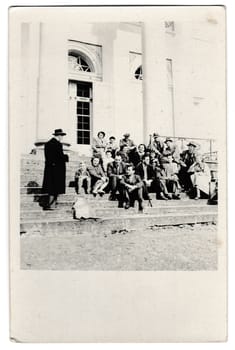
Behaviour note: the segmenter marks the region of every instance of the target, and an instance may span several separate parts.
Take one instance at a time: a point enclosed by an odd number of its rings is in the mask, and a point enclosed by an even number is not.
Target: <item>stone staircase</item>
[[[211,223],[217,221],[217,206],[208,205],[206,200],[191,200],[186,197],[181,200],[174,200],[166,201],[156,200],[152,193],[152,207],[149,206],[146,200],[144,204],[144,214],[139,214],[136,208],[131,208],[127,210],[121,208],[117,208],[117,201],[108,201],[108,195],[95,198],[91,195],[86,196],[89,205],[91,209],[92,217],[84,220],[73,220],[72,207],[77,198],[73,187],[69,187],[70,181],[73,181],[75,171],[80,160],[90,161],[84,156],[76,159],[74,155],[67,166],[66,179],[66,194],[60,196],[57,210],[51,211],[43,211],[39,204],[42,196],[40,187],[42,182],[44,165],[44,160],[37,155],[26,155],[21,158],[20,219],[20,230],[21,234],[40,234],[44,235],[48,234],[63,235],[70,233],[78,234],[89,231],[103,232],[107,231],[127,229],[144,228],[154,226],[160,226],[190,224],[203,223]]]

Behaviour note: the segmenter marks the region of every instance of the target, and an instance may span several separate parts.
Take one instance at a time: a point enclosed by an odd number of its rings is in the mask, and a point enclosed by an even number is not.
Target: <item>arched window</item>
[[[135,74],[135,79],[139,80],[143,80],[143,78],[142,65],[140,66],[136,69],[134,76]]]
[[[75,71],[80,72],[92,72],[93,70],[91,66],[87,61],[86,58],[79,54],[70,52],[68,57],[70,68]]]

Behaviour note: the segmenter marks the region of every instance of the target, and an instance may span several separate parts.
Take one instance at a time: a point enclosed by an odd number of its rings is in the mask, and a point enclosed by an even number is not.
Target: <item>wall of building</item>
[[[141,27],[129,24],[110,23],[82,24],[74,21],[65,26],[56,26],[52,23],[27,23],[21,26],[20,35],[21,43],[20,52],[22,73],[21,110],[21,133],[26,136],[22,139],[22,153],[28,153],[32,148],[35,141],[48,139],[55,128],[62,128],[69,133],[64,140],[76,146],[72,130],[76,128],[76,121],[73,117],[69,108],[68,89],[68,41],[73,40],[102,46],[102,79],[93,79],[93,134],[96,135],[99,130],[104,130],[108,136],[114,135],[119,139],[123,133],[129,131],[137,143],[147,140],[150,133],[157,131],[164,135],[172,135],[190,137],[216,138],[218,134],[217,118],[224,108],[222,94],[221,101],[217,97],[223,92],[224,86],[217,83],[224,76],[220,65],[223,60],[223,51],[219,52],[220,42],[223,38],[217,22],[202,18],[201,22],[182,22],[176,21],[174,33],[166,33],[163,21],[153,25],[141,37]],[[130,54],[143,52],[144,83],[134,79],[130,69]],[[170,94],[166,59],[172,59],[173,75],[173,101]],[[87,147],[77,146],[82,150],[87,151]],[[148,122],[142,122],[148,118]]]
[[[131,76],[129,70],[129,51],[141,52],[141,36],[137,33],[119,29],[119,24],[82,24],[72,23],[67,27],[58,32],[58,26],[48,23],[36,24],[38,29],[36,33],[32,31],[32,25],[28,23],[28,30],[32,38],[32,42],[24,41],[22,64],[28,72],[25,82],[25,101],[21,101],[24,106],[23,121],[23,129],[28,135],[29,124],[33,126],[30,133],[31,138],[22,143],[22,151],[27,152],[31,150],[34,142],[48,139],[55,128],[62,128],[68,133],[64,140],[71,143],[72,147],[86,153],[88,150],[87,146],[76,145],[75,134],[72,129],[76,130],[76,117],[72,115],[68,97],[68,40],[80,41],[102,47],[102,80],[91,80],[93,85],[93,115],[92,130],[94,137],[99,130],[104,130],[108,136],[114,135],[120,138],[125,131],[135,130],[133,135],[140,143],[142,139],[142,85],[140,81],[135,81]],[[30,69],[27,64],[29,59],[26,55],[28,51],[38,59],[35,70],[35,62],[31,61]],[[34,67],[34,76],[28,74]],[[34,99],[30,97],[29,91],[33,92]],[[30,110],[28,106],[28,99],[32,105]],[[138,126],[138,130],[134,125],[133,119]]]
[[[201,22],[175,22],[175,36],[166,35],[167,53],[173,60],[174,101],[175,113],[176,135],[181,136],[207,138],[217,138],[219,130],[217,121],[223,110],[223,105],[225,96],[223,95],[224,87],[217,83],[223,81],[224,67],[222,63],[224,60],[224,51],[220,49],[221,42],[223,38],[216,22],[210,21],[206,18],[202,18]],[[217,99],[219,95],[222,99]]]

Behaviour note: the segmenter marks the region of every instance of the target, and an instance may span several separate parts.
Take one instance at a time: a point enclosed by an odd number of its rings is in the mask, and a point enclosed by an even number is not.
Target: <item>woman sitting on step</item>
[[[94,156],[91,161],[91,164],[87,169],[90,175],[91,179],[91,190],[94,196],[95,196],[98,194],[101,196],[103,196],[105,192],[104,191],[108,184],[108,179],[105,174],[100,163],[100,159],[98,156]]]
[[[189,169],[191,174],[192,175],[190,175],[195,194],[194,200],[195,199],[200,199],[201,195],[201,192],[205,194],[208,197],[209,193],[210,171],[209,168],[202,157],[198,156],[197,158],[197,162]]]

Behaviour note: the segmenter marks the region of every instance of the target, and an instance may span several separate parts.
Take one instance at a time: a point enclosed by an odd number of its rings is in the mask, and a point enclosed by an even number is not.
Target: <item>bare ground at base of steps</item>
[[[219,243],[217,237],[217,226],[213,224],[197,224],[195,225],[185,225],[162,227],[152,227],[142,230],[131,230],[111,231],[108,233],[103,233],[99,232],[95,233],[85,232],[76,236],[65,232],[64,236],[52,237],[33,235],[21,235],[21,269],[42,270],[99,270],[103,271],[114,270],[130,271],[136,270],[177,271],[192,271],[217,270],[217,256]]]

